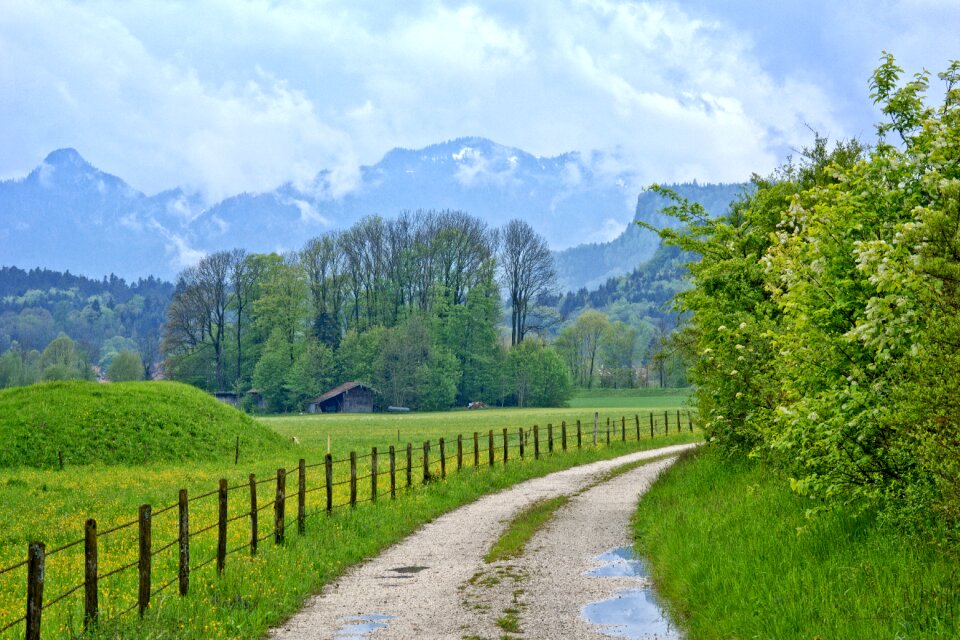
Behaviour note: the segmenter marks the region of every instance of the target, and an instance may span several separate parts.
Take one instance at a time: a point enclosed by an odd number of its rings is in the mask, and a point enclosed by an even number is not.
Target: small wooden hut
[[[347,382],[307,402],[306,409],[308,413],[334,412],[353,413],[368,413],[373,412],[374,402],[376,391],[371,387],[359,382]]]

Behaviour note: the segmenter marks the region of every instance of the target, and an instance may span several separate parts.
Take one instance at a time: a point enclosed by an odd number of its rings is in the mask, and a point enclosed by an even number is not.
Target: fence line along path
[[[282,546],[290,533],[305,535],[310,518],[385,498],[394,500],[399,490],[411,490],[463,470],[562,453],[587,446],[595,447],[693,430],[693,418],[687,411],[685,425],[678,410],[673,422],[669,413],[648,413],[646,422],[639,416],[600,419],[596,413],[592,425],[576,424],[499,430],[457,436],[455,444],[442,438],[416,448],[409,442],[404,449],[374,447],[367,455],[351,451],[347,458],[333,459],[329,453],[318,463],[301,459],[289,468],[278,468],[275,476],[260,479],[250,473],[248,481],[232,486],[224,478],[216,488],[192,497],[182,488],[176,501],[159,508],[144,503],[129,520],[103,530],[93,518],[77,525],[84,536],[49,551],[41,540],[28,543],[24,560],[0,569],[0,578],[20,574],[22,613],[0,621],[0,635],[38,640],[50,621],[80,621],[77,633],[137,611],[141,618],[161,593],[175,588],[180,597],[189,596],[193,574],[210,567],[220,576],[228,570],[228,558],[235,555],[256,556],[262,543],[271,539],[274,545]],[[136,535],[136,558],[123,562],[108,552],[115,537]],[[49,579],[51,565],[62,560],[65,566],[83,566],[74,583],[61,585]],[[215,519],[196,523],[190,517],[198,511],[216,513]],[[126,598],[116,596],[118,582],[131,585]],[[112,586],[110,600],[105,599],[107,582]],[[163,531],[171,532],[168,538],[159,537]]]

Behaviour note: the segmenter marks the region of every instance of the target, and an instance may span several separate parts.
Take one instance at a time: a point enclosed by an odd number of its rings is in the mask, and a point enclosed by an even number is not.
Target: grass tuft
[[[527,543],[543,525],[549,521],[557,510],[569,502],[569,496],[557,496],[557,497],[536,502],[513,518],[509,525],[493,545],[484,558],[487,563],[491,563],[521,556]]]

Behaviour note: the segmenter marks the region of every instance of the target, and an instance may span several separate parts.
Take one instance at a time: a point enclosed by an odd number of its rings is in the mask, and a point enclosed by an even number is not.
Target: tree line
[[[153,278],[142,279],[130,284],[114,275],[99,280],[42,269],[25,270],[14,267],[0,267],[0,388],[25,385],[44,380],[93,378],[97,372],[108,377],[113,365],[113,380],[150,378],[159,357],[160,330],[173,289],[172,285]],[[116,356],[122,356],[115,366]]]
[[[345,229],[310,239],[301,250],[283,255],[225,251],[211,254],[178,276],[164,329],[162,350],[169,375],[210,390],[243,392],[254,387],[273,411],[300,411],[305,401],[340,383],[352,380],[364,381],[380,391],[384,403],[424,410],[446,408],[471,401],[523,406],[560,404],[571,394],[571,379],[560,356],[541,339],[535,319],[538,299],[553,286],[554,266],[545,240],[525,222],[514,220],[498,230],[462,211],[406,211],[391,221],[372,215]],[[509,302],[511,334],[509,345],[501,341],[498,327],[503,317],[501,284]]]
[[[682,231],[662,231],[664,240],[701,257],[689,267],[695,287],[677,296],[677,307],[691,318],[676,340],[689,357],[700,413],[709,438],[735,454],[760,457],[785,469],[795,490],[814,499],[813,511],[841,502],[881,510],[890,521],[907,529],[924,531],[924,538],[956,545],[960,536],[960,256],[960,62],[938,76],[945,86],[943,97],[928,97],[930,78],[925,71],[905,80],[892,56],[886,55],[871,79],[872,97],[885,115],[870,149],[854,139],[831,146],[820,136],[799,162],[790,163],[768,178],[754,178],[755,191],[739,199],[729,215],[711,220],[700,207],[678,197],[670,212],[686,224]]]

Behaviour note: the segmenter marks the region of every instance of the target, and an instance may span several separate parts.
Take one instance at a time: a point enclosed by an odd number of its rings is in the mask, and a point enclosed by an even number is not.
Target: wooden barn
[[[347,382],[307,402],[306,409],[309,413],[333,412],[352,413],[373,413],[374,399],[376,392],[373,388],[359,382]]]

